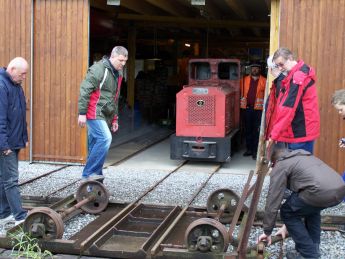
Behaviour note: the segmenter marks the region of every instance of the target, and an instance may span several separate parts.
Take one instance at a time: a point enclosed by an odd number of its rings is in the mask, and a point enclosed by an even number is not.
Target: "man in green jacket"
[[[79,110],[78,125],[83,128],[87,125],[88,131],[89,156],[81,177],[88,180],[98,180],[102,181],[104,178],[102,170],[105,159],[112,140],[112,136],[109,127],[111,124],[111,131],[116,132],[118,128],[118,104],[120,88],[122,78],[118,71],[124,67],[128,58],[128,53],[127,49],[121,46],[117,46],[112,50],[110,58],[104,57],[101,61],[97,62],[89,68],[86,76],[82,82],[80,88],[80,92],[78,106]]]

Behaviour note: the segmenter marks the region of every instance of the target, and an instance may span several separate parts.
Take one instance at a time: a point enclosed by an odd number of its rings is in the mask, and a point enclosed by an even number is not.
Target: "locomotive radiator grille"
[[[215,103],[214,96],[188,96],[188,110],[187,125],[215,125]]]

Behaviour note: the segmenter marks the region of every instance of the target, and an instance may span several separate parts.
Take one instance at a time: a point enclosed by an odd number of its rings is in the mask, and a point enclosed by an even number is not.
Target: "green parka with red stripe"
[[[119,95],[122,78],[121,76],[117,79],[114,72],[105,56],[102,60],[97,62],[89,68],[87,73],[80,86],[79,102],[78,103],[79,114],[87,116],[87,119],[96,119],[105,120],[109,124],[117,120],[118,108]]]

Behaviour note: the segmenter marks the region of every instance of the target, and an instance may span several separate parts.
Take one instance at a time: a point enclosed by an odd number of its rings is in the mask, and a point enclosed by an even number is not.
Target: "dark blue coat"
[[[4,66],[0,71],[0,151],[8,150],[9,149],[13,150],[20,149],[25,147],[25,143],[28,142],[28,138],[26,116],[26,103],[24,94],[22,86],[14,83],[10,75],[6,72],[6,68]]]

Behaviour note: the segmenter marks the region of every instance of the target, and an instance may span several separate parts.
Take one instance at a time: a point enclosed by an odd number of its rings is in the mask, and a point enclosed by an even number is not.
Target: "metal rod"
[[[95,200],[95,196],[92,194],[89,195],[89,196],[72,207],[68,209],[64,212],[61,214],[60,215],[61,219],[62,219],[71,213],[80,208],[89,202]]]
[[[220,208],[218,213],[217,214],[215,218],[215,220],[219,221],[220,218],[224,212],[227,206],[225,203],[223,203]]]
[[[246,200],[253,191],[255,187],[255,183],[256,184],[255,182],[252,187],[251,187],[247,193],[245,200]]]
[[[30,211],[38,207],[28,206],[23,206],[21,207],[25,210],[30,210]],[[60,210],[56,210],[56,212],[64,212],[67,210],[65,209],[58,209]]]
[[[253,176],[254,172],[255,171],[251,170],[248,177],[247,182],[244,187],[244,189],[242,193],[241,197],[236,209],[234,217],[228,232],[231,236],[233,232],[235,227],[236,222],[237,222],[241,212],[242,208],[247,197],[247,194],[249,187],[250,182]]]
[[[268,171],[269,159],[266,157],[262,157],[255,186],[254,191],[249,210],[242,238],[238,249],[239,259],[245,259],[246,257],[248,240],[249,238],[253,223],[257,208],[264,179]]]

